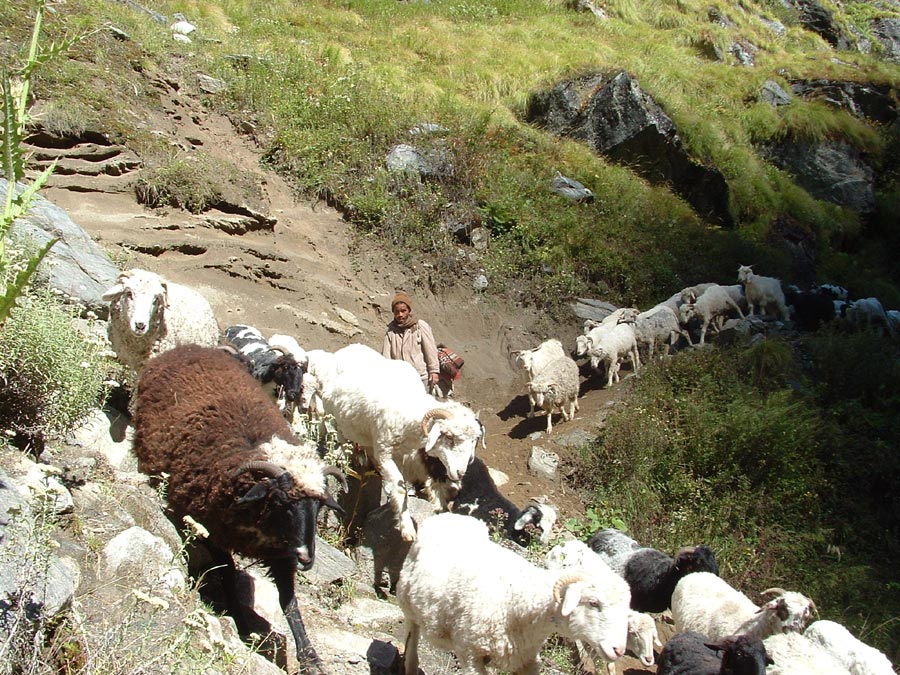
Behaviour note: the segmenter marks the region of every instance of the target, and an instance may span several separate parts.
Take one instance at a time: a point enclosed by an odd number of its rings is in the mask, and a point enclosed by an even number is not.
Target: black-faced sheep
[[[535,407],[545,410],[547,419],[547,434],[552,432],[552,413],[557,409],[561,412],[563,421],[573,420],[578,409],[578,397],[580,385],[579,371],[578,366],[573,359],[565,354],[547,362],[539,371],[535,372],[528,384],[529,399]]]
[[[341,509],[326,491],[326,474],[344,478],[335,468],[324,466],[313,446],[299,443],[281,413],[239,361],[222,350],[186,344],[151,359],[140,378],[137,390],[134,447],[141,471],[152,476],[167,476],[166,498],[171,517],[178,526],[188,514],[207,528],[209,545],[217,564],[224,568],[226,601],[243,634],[247,632],[246,611],[238,599],[233,552],[261,560],[269,569],[277,587],[281,605],[290,626],[303,672],[320,670],[320,661],[306,634],[294,592],[295,570],[311,568],[314,560],[317,514],[322,506]]]
[[[290,352],[282,348],[272,346],[255,327],[240,324],[227,327],[223,332],[223,343],[233,346],[244,361],[251,375],[262,384],[264,388],[277,403],[286,419],[291,423],[301,397],[304,368]]]
[[[660,654],[658,661],[657,675],[765,675],[767,666],[773,664],[773,660],[767,655],[763,642],[757,638],[742,636],[726,639],[720,642],[714,642],[696,632],[678,633],[668,641]]]
[[[120,274],[115,285],[104,292],[102,299],[110,303],[110,316],[108,326],[108,336],[119,361],[129,368],[129,376],[133,382],[151,357],[182,344],[196,344],[212,347],[219,342],[219,329],[212,310],[207,300],[193,289],[168,281],[155,273],[140,269],[131,269]]]
[[[544,545],[548,541],[557,518],[556,511],[552,507],[534,502],[527,505],[524,509],[520,509],[501,493],[492,477],[486,464],[479,457],[475,457],[466,472],[451,506],[451,512],[473,516],[486,523],[493,524],[501,520],[507,537],[522,546],[527,546],[535,535]]]
[[[671,606],[673,590],[682,578],[695,572],[709,572],[718,576],[719,568],[714,554],[705,544],[681,549],[673,558],[658,550],[638,545],[634,540],[618,530],[610,528],[597,531],[587,543],[613,570],[622,575],[629,585],[632,596],[632,609],[641,612],[663,612]]]

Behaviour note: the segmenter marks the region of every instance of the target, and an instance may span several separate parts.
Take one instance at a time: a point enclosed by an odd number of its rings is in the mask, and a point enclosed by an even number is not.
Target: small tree
[[[3,132],[0,144],[4,175],[7,181],[7,188],[3,211],[0,217],[0,329],[4,324],[16,302],[30,281],[38,266],[56,242],[56,238],[51,239],[28,260],[26,265],[10,279],[7,270],[9,259],[6,247],[7,236],[15,220],[27,213],[36,194],[45,184],[55,169],[56,161],[21,191],[17,191],[17,183],[25,177],[25,161],[22,150],[22,144],[28,119],[27,105],[30,91],[31,75],[36,67],[59,55],[84,37],[78,37],[51,44],[47,49],[39,50],[39,39],[46,0],[38,0],[31,43],[26,63],[19,69],[11,73],[4,69],[0,75],[0,103],[2,107]]]

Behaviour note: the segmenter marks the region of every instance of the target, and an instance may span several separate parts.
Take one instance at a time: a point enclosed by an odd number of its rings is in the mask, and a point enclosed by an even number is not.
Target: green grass
[[[752,144],[778,138],[845,140],[878,161],[892,159],[884,136],[873,126],[821,104],[799,102],[776,111],[755,100],[764,80],[773,78],[785,87],[793,77],[824,77],[897,84],[900,68],[855,52],[841,53],[839,62],[821,39],[800,27],[777,2],[746,3],[747,12],[721,2],[715,7],[732,22],[726,29],[708,21],[709,4],[685,0],[655,3],[607,2],[605,22],[567,8],[563,2],[518,0],[399,3],[389,0],[297,4],[279,0],[251,10],[245,2],[161,2],[155,9],[168,15],[181,10],[199,26],[202,48],[172,42],[166,28],[116,3],[77,0],[49,20],[46,30],[55,37],[112,23],[133,37],[121,42],[104,30],[78,48],[77,58],[50,70],[36,88],[41,96],[64,99],[76,118],[84,116],[143,153],[161,152],[159,139],[121,118],[121,101],[151,101],[142,73],[170,71],[188,81],[198,70],[227,80],[227,96],[207,99],[237,120],[254,121],[268,160],[310,196],[327,197],[367,231],[381,232],[421,252],[438,253],[447,242],[442,230],[447,214],[477,227],[486,213],[493,227],[499,216],[510,227],[497,238],[504,255],[478,263],[493,272],[492,292],[524,284],[529,302],[600,288],[614,301],[650,303],[699,278],[730,280],[737,265],[749,258],[773,262],[767,274],[788,275],[786,256],[768,249],[773,222],[787,217],[818,237],[823,262],[835,251],[858,255],[853,249],[869,233],[852,213],[815,200],[762,160]],[[707,227],[676,197],[568,141],[555,139],[521,122],[528,95],[576,73],[627,69],[676,122],[682,140],[695,158],[719,167],[730,183],[735,232],[725,233]],[[456,169],[454,176],[421,186],[403,185],[383,174],[383,159],[392,144],[411,141],[408,130],[422,120],[446,126],[444,142]],[[574,210],[549,192],[548,181],[557,169],[582,181],[599,196],[595,205]],[[753,69],[703,58],[703,45],[726,47],[739,37],[760,47]],[[861,276],[829,279],[852,285],[897,284],[896,273],[883,264]],[[867,21],[876,16],[872,6],[853,2],[843,20]],[[787,29],[781,37],[757,18],[780,19]],[[15,34],[17,14],[6,9],[0,19]],[[236,53],[257,57],[248,64],[226,58]],[[822,272],[852,273],[852,267],[825,267]],[[29,3],[17,0],[12,4],[24,13]]]
[[[900,412],[900,352],[897,345],[876,334],[823,330],[794,344],[770,339],[749,349],[692,351],[645,368],[623,407],[616,408],[600,441],[569,458],[577,483],[583,485],[595,526],[625,526],[638,541],[672,553],[685,545],[705,543],[716,551],[723,577],[751,594],[773,585],[801,591],[814,599],[824,617],[840,621],[897,660],[900,637],[900,589],[894,582],[894,558],[900,550],[900,463],[896,451],[900,438],[894,422]]]

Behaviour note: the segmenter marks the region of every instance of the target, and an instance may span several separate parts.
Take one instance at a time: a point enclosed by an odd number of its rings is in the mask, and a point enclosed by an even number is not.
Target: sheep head
[[[585,642],[601,653],[607,661],[613,662],[625,653],[626,645],[630,594],[627,583],[623,579],[614,576],[598,584],[583,570],[563,573],[554,584],[553,591],[554,598],[560,606],[559,610],[563,621],[566,635]]]
[[[143,337],[162,324],[162,319],[167,302],[167,286],[165,280],[154,273],[138,269],[133,269],[120,274],[116,284],[103,293],[102,299],[116,306],[125,319],[132,334],[137,337]]]
[[[782,632],[802,632],[805,627],[811,620],[813,612],[817,612],[817,608],[812,600],[798,592],[786,591],[780,588],[771,588],[761,592],[762,596],[774,595],[778,596],[762,606],[757,613],[770,612],[779,620]]]
[[[746,283],[753,275],[752,267],[750,266],[743,265],[738,268],[738,281],[741,283]]]
[[[475,455],[475,448],[480,440],[484,445],[484,427],[475,413],[459,404],[452,404],[447,407],[435,408],[426,412],[421,422],[422,431],[426,438],[424,450],[427,455],[439,459],[446,469],[449,480],[453,483],[459,483]]]
[[[259,511],[259,520],[268,520],[270,526],[260,528],[261,545],[268,551],[295,556],[301,569],[308,570],[314,562],[318,512],[324,505],[340,513],[345,512],[327,492],[319,492],[297,481],[295,475],[277,464],[264,460],[256,460],[244,463],[233,472],[232,477],[237,482],[246,473],[262,474],[262,478],[253,484],[235,503],[235,508],[251,508]],[[272,526],[274,522],[278,523],[277,527]]]

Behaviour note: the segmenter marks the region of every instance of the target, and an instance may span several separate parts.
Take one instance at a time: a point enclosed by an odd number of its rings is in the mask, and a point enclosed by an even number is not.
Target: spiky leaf
[[[58,240],[58,238],[53,238],[46,243],[28,262],[27,266],[22,270],[18,272],[14,281],[7,286],[0,297],[0,329],[10,314],[18,299],[36,271],[39,265],[52,247]]]
[[[15,183],[21,179],[24,174],[24,160],[22,150],[22,127],[17,115],[17,110],[12,91],[12,84],[8,74],[5,71],[0,79],[0,89],[2,89],[2,112],[3,136],[0,140],[0,149],[2,156],[4,175],[10,183],[10,190],[14,190]],[[7,204],[12,200],[7,196]]]

